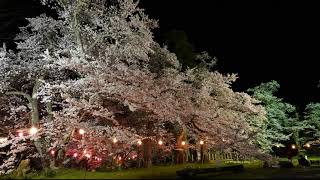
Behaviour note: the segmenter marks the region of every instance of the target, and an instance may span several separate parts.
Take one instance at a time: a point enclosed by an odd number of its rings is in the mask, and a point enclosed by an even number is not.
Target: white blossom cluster
[[[252,98],[247,94],[235,92],[231,89],[231,85],[236,79],[236,75],[223,75],[218,72],[211,72],[204,68],[195,68],[182,72],[176,56],[154,42],[151,30],[157,26],[156,21],[149,19],[142,9],[138,8],[138,2],[131,0],[117,0],[113,1],[101,0],[42,0],[42,4],[51,6],[57,11],[59,18],[55,19],[46,15],[28,19],[29,25],[21,28],[21,33],[17,36],[19,53],[15,54],[9,52],[4,48],[0,49],[0,92],[21,91],[25,97],[31,94],[31,100],[39,100],[37,106],[42,107],[51,102],[56,109],[52,111],[53,119],[48,118],[45,108],[40,112],[42,116],[41,125],[46,151],[51,148],[58,149],[64,148],[68,150],[81,149],[90,149],[98,153],[104,153],[106,157],[112,153],[130,150],[131,146],[141,139],[148,138],[155,140],[161,139],[167,142],[165,147],[169,149],[175,149],[179,134],[185,131],[187,140],[204,140],[210,148],[220,148],[224,150],[235,151],[255,156],[263,154],[254,143],[257,133],[263,126],[265,119],[265,112],[262,106],[256,105],[257,101]],[[86,131],[81,140],[72,139],[74,130],[82,128]],[[12,161],[11,157],[0,167],[8,167]],[[205,61],[210,57],[204,52],[199,58]],[[115,137],[119,142],[119,146],[115,147],[111,144]],[[25,110],[23,106],[17,106],[14,111]],[[20,77],[25,77],[23,81],[16,81]],[[195,149],[198,143],[189,145]]]

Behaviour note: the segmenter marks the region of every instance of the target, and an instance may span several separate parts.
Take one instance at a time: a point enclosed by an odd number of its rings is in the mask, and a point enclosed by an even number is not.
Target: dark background
[[[165,33],[173,29],[182,30],[186,32],[190,41],[193,45],[195,51],[207,51],[218,58],[218,70],[223,73],[238,73],[239,79],[233,86],[235,90],[243,91],[260,83],[276,79],[281,85],[279,96],[303,109],[308,102],[320,102],[318,83],[320,79],[319,67],[318,63],[320,48],[320,34],[319,22],[320,12],[317,8],[315,1],[287,1],[245,0],[241,1],[235,0],[141,0],[141,6],[145,8],[147,13],[151,17],[159,20],[160,29],[155,30],[156,39],[160,42]],[[0,43],[5,42],[13,48],[12,39],[18,31],[18,26],[26,25],[23,18],[36,16],[46,11],[33,0],[0,0]]]

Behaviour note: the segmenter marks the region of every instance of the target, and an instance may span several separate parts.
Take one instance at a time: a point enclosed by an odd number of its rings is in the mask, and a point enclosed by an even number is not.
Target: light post
[[[204,146],[203,148],[204,144],[204,141],[202,140],[200,140],[200,149],[201,163],[205,162],[204,161]]]
[[[160,163],[161,151],[161,146],[163,145],[163,141],[161,140],[159,140],[158,143],[159,144],[158,155],[157,162]]]

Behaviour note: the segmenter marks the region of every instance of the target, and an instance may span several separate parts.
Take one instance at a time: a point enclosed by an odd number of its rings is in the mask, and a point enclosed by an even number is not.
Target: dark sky
[[[219,71],[225,73],[238,73],[240,78],[233,86],[236,90],[242,91],[248,88],[273,79],[278,81],[281,85],[280,94],[286,100],[294,104],[302,106],[311,101],[320,101],[320,90],[317,86],[320,79],[319,66],[320,38],[320,30],[319,26],[320,14],[315,2],[297,1],[286,1],[248,0],[187,0],[141,0],[141,4],[152,18],[159,19],[160,29],[155,31],[157,39],[169,30],[176,29],[185,31],[197,51],[206,50],[219,59]],[[17,30],[17,26],[23,22],[23,17],[31,17],[40,13],[41,9],[33,4],[31,0],[0,0],[0,42],[11,40]]]

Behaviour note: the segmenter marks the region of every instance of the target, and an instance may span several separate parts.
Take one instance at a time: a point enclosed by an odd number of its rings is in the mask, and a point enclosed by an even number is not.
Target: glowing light
[[[311,147],[309,143],[308,142],[305,146],[308,148],[310,148]]]
[[[281,146],[277,144],[276,147],[279,148]]]
[[[54,155],[56,153],[54,152],[56,151],[52,150],[50,151],[51,155]]]
[[[296,149],[296,146],[294,145],[291,146],[292,149]]]
[[[23,132],[19,132],[18,135],[19,137],[23,137],[24,136]]]
[[[142,145],[142,141],[140,140],[138,140],[138,145]]]
[[[133,154],[132,159],[135,159],[136,156],[135,157]]]
[[[120,160],[123,158],[121,157],[117,158]]]
[[[204,143],[204,141],[202,140],[200,140],[200,145],[203,145]]]
[[[117,139],[115,137],[113,140],[113,143],[117,143]]]
[[[0,143],[4,143],[7,142],[7,138],[0,138]]]
[[[161,141],[160,139],[158,142],[159,145],[162,145],[163,143],[162,139]]]
[[[85,150],[83,152],[85,155],[87,151]]]
[[[132,158],[129,157],[128,159],[130,160]]]
[[[76,158],[78,155],[77,153],[74,153],[73,156],[74,157]]]
[[[181,144],[183,146],[187,143],[184,141],[182,141]]]
[[[35,127],[31,127],[29,131],[30,134],[33,135],[37,133],[38,131],[39,130]]]
[[[86,132],[82,129],[79,129],[79,134],[82,135]]]
[[[87,158],[91,158],[91,155],[90,154],[86,154],[85,155]]]

